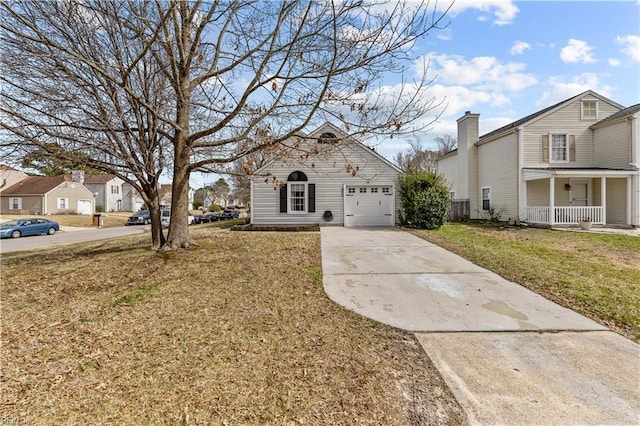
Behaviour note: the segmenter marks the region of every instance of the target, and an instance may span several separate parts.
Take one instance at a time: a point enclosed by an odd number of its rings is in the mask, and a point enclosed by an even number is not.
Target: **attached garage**
[[[87,200],[81,199],[82,200],[78,200],[77,207],[77,214],[82,215],[89,215],[93,213],[93,207],[92,202],[91,200]]]
[[[394,213],[394,186],[346,186],[344,191],[345,195],[344,206],[344,226],[350,227],[365,226],[393,226],[395,222]]]

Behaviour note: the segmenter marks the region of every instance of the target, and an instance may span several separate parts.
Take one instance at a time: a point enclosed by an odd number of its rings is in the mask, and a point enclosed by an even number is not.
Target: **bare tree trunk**
[[[176,144],[174,163],[171,212],[171,219],[169,231],[166,243],[162,247],[163,250],[169,250],[179,248],[187,248],[195,244],[189,235],[188,220],[189,209],[188,196],[189,189],[190,167],[189,149],[182,144]]]

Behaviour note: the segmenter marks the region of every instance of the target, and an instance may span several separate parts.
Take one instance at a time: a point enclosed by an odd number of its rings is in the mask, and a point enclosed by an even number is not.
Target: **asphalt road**
[[[22,237],[17,239],[4,239],[0,240],[0,254],[12,252],[45,248],[65,244],[113,238],[123,236],[144,233],[146,228],[148,232],[148,226],[121,226],[123,227],[103,228],[85,228],[81,230],[73,230],[63,227],[56,234],[51,236],[47,235]]]

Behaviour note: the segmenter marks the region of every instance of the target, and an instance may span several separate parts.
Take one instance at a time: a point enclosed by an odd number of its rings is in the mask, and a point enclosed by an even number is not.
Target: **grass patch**
[[[20,419],[20,424],[294,424],[463,424],[465,416],[412,335],[374,322],[341,308],[327,299],[321,286],[320,235],[288,233],[229,233],[205,226],[190,229],[199,246],[163,257],[148,249],[148,237],[133,236],[2,259],[2,350],[0,354],[0,417]]]
[[[458,254],[478,265],[494,271],[506,279],[520,284],[564,306],[575,310],[607,326],[636,341],[640,341],[640,238],[631,236],[505,227],[498,225],[467,223],[463,224],[448,224],[436,231],[409,231],[416,235]]]

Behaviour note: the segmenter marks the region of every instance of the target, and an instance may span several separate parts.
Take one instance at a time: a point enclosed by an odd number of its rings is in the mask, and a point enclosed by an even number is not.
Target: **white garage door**
[[[347,186],[345,193],[345,216],[344,225],[348,227],[365,226],[394,226],[394,198],[392,186]]]
[[[78,200],[78,203],[77,214],[84,215],[88,215],[93,213],[92,210],[92,201],[90,200]]]

